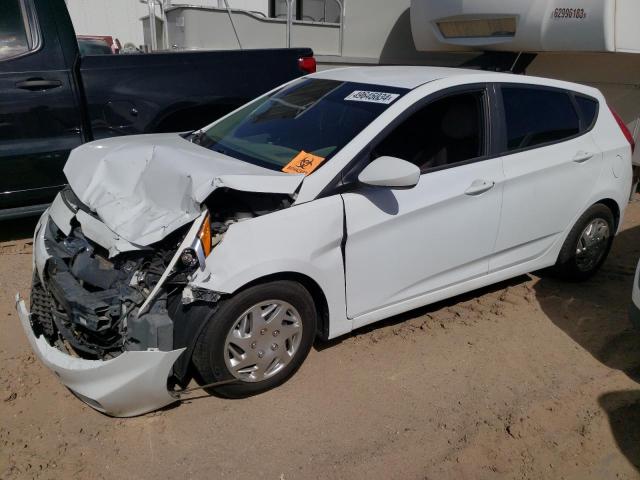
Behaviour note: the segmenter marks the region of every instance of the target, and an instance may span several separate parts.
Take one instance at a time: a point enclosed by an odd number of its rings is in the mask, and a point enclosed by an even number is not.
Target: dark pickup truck
[[[315,62],[311,49],[281,49],[156,53],[148,54],[80,56],[75,33],[64,0],[3,0],[0,9],[0,219],[32,214],[43,210],[65,183],[62,169],[70,151],[82,143],[109,136],[191,130],[201,127],[278,85],[315,70]]]

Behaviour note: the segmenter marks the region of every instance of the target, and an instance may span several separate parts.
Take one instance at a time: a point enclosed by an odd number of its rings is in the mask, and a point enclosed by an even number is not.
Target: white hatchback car
[[[298,79],[263,96],[201,130],[187,134],[159,134],[100,140],[74,149],[64,170],[69,184],[42,217],[35,232],[34,275],[30,314],[19,297],[17,303],[22,323],[35,352],[75,394],[97,409],[115,416],[137,415],[173,402],[193,375],[222,395],[241,398],[280,385],[300,367],[316,337],[330,339],[372,322],[521,274],[551,266],[565,278],[583,279],[593,274],[605,260],[630,195],[632,142],[630,134],[596,89],[554,80],[467,70],[424,67],[377,67],[332,70]]]

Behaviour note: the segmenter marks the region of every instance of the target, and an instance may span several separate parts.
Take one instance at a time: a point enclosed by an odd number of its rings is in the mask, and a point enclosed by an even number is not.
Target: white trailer
[[[592,85],[603,91],[609,104],[619,113],[637,140],[640,133],[640,29],[637,24],[640,19],[640,0],[487,0],[411,0],[411,29],[416,49],[425,52],[465,52],[476,51],[529,52],[537,54],[526,70],[527,74],[561,79]],[[640,166],[640,150],[635,150],[634,163]]]

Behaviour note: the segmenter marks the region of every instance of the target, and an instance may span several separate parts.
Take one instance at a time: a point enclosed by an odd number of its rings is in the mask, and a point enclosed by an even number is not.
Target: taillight
[[[317,64],[316,59],[312,56],[308,57],[302,57],[298,59],[298,66],[300,70],[307,74],[311,74],[316,72],[317,68]]]
[[[624,122],[618,114],[609,106],[611,113],[612,113],[622,132],[631,146],[632,153],[634,153],[636,144],[634,139],[631,133]]]

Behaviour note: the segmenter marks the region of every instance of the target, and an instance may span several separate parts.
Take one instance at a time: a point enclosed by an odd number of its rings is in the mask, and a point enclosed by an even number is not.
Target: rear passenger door
[[[540,257],[552,246],[585,208],[602,165],[602,156],[589,132],[596,119],[598,103],[592,99],[576,95],[565,90],[520,84],[508,84],[500,87],[503,109],[503,136],[502,145],[505,179],[501,219],[494,256],[490,263],[490,272],[528,262]]]

